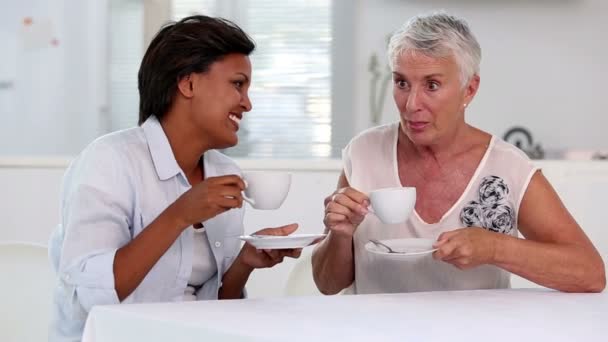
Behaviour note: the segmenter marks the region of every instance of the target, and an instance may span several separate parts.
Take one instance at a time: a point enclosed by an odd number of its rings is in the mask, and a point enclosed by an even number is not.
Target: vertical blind
[[[264,158],[331,158],[332,145],[331,128],[331,51],[332,33],[331,20],[332,0],[172,0],[168,17],[174,21],[193,14],[202,14],[225,17],[238,23],[256,42],[256,49],[251,57],[253,68],[253,81],[250,89],[253,111],[246,113],[239,132],[239,144],[222,152],[235,157]],[[111,44],[126,51],[112,51],[111,106],[114,130],[131,126],[137,122],[137,96],[136,74],[142,54],[142,50],[127,52],[138,45],[135,40],[142,39],[143,35],[119,33],[117,27],[110,40],[123,41]],[[116,1],[130,5],[114,6],[110,14],[114,20],[135,25],[143,5],[131,0]]]
[[[137,74],[144,50],[143,13],[143,2],[128,0],[111,0],[110,4],[109,27],[109,49],[110,53],[109,78],[109,96],[110,130],[117,130],[136,126],[138,120],[139,96],[137,85]]]

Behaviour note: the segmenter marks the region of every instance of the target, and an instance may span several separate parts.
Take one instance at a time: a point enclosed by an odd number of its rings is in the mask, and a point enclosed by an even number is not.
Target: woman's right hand
[[[242,192],[245,188],[245,183],[238,175],[227,175],[226,176],[210,177],[197,184],[180,196],[172,205],[177,212],[178,218],[184,228],[207,220],[230,209],[242,207],[243,200],[242,196]]]
[[[368,196],[361,192],[351,187],[344,187],[336,191],[325,199],[325,213],[324,222],[325,226],[335,234],[345,237],[352,238],[357,227],[361,223],[368,212],[369,200]]]

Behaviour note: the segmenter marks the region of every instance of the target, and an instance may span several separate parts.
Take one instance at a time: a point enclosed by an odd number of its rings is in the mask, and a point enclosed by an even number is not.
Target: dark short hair
[[[160,120],[170,108],[177,90],[178,81],[183,77],[192,73],[205,73],[213,63],[232,53],[240,53],[248,56],[256,48],[253,40],[239,27],[229,20],[199,15],[195,15],[183,19],[177,22],[172,22],[162,27],[151,42],[142,60],[138,74],[138,86],[140,98],[139,111],[139,122],[141,126],[152,114]]]

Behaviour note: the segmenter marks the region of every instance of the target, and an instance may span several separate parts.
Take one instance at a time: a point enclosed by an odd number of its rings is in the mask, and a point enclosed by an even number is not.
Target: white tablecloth
[[[163,341],[175,342],[188,341],[282,341],[450,341],[608,341],[608,294],[569,294],[543,290],[520,289],[516,290],[492,290],[373,295],[348,295],[305,297],[290,297],[218,301],[100,306],[94,308],[88,318],[82,342]]]

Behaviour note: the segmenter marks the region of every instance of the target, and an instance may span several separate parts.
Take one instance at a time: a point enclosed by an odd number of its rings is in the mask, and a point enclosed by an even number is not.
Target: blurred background
[[[407,0],[124,0],[1,0],[0,37],[4,49],[0,59],[0,157],[71,157],[99,135],[133,126],[137,120],[138,96],[136,79],[140,61],[149,41],[164,23],[198,13],[228,18],[242,26],[258,44],[253,56],[252,110],[244,121],[239,145],[224,152],[238,158],[267,159],[327,159],[339,157],[341,149],[353,135],[368,127],[397,120],[397,114],[392,99],[385,49],[387,37],[411,16],[432,10],[444,9],[468,20],[482,47],[481,89],[466,113],[470,122],[517,145],[534,158],[565,159],[600,159],[607,157],[608,97],[603,94],[607,73],[608,48],[604,38],[608,30],[608,3],[603,0],[433,0],[429,1]]]

